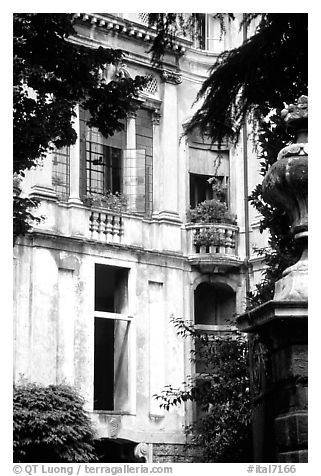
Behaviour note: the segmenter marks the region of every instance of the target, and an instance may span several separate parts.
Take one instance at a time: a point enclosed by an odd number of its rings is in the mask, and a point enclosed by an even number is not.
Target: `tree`
[[[195,348],[191,356],[196,365],[198,372],[194,377],[189,377],[183,388],[173,388],[170,384],[160,394],[155,396],[160,401],[160,405],[167,410],[172,406],[180,405],[188,401],[195,402],[202,414],[190,427],[186,428],[186,433],[190,436],[192,445],[195,449],[195,462],[242,462],[251,461],[251,411],[249,387],[248,362],[248,349],[246,337],[236,331],[225,337],[212,336],[197,329],[191,324],[181,319],[171,318],[178,334],[184,338],[191,337]]]
[[[255,140],[257,144],[258,158],[261,163],[261,174],[264,176],[269,167],[277,158],[277,154],[282,147],[293,140],[291,133],[285,129],[279,118],[285,103],[292,103],[300,96],[307,93],[307,69],[308,15],[304,13],[260,13],[243,14],[242,28],[246,28],[253,20],[258,23],[255,34],[246,39],[240,47],[222,53],[212,67],[196,98],[201,101],[201,105],[185,129],[187,135],[197,128],[219,145],[225,140],[237,142],[244,123],[250,119],[256,133]],[[296,261],[299,255],[298,245],[294,242],[286,215],[267,204],[262,197],[261,185],[258,185],[249,197],[250,202],[263,216],[261,230],[268,229],[270,232],[269,249],[258,252],[265,257],[267,266],[263,281],[249,297],[249,305],[253,306],[270,299],[273,295],[274,282],[281,277],[283,270]],[[150,18],[152,24],[156,25],[158,33],[152,48],[154,60],[159,62],[168,45],[180,28],[180,24],[184,19],[184,14],[154,14]],[[233,21],[233,14],[227,14],[228,21]],[[189,26],[185,23],[187,31]]]
[[[83,401],[72,387],[65,385],[51,385],[47,387],[28,383],[14,386],[13,397],[13,438],[14,462],[84,462],[97,461],[95,450],[95,434],[89,417],[83,408]]]
[[[77,138],[73,125],[75,114],[74,108],[77,104],[90,111],[91,118],[88,125],[98,128],[106,138],[124,127],[121,121],[125,118],[127,113],[136,109],[133,100],[146,83],[146,79],[138,76],[134,79],[128,78],[119,78],[107,83],[105,73],[110,65],[117,65],[125,53],[120,50],[99,48],[87,48],[74,41],[76,35],[74,14],[64,14],[18,13],[13,15],[14,44],[13,49],[13,112],[14,139],[13,152],[14,156],[13,169],[15,175],[23,177],[26,169],[37,166],[48,150],[74,144]],[[22,198],[18,195],[14,196],[14,238],[19,234],[25,234],[30,228],[30,221],[33,217],[32,208],[37,202]]]

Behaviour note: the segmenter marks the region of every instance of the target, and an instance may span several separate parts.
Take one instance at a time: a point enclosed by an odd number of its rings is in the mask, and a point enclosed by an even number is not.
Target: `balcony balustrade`
[[[238,240],[239,228],[235,225],[220,223],[211,223],[209,224],[190,224],[186,225],[187,235],[187,249],[188,259],[192,265],[200,267],[202,271],[211,270],[215,267],[223,268],[237,266],[241,263],[238,254]]]
[[[99,211],[91,210],[89,218],[89,230],[91,235],[90,238],[98,240],[104,242],[112,242],[119,243],[121,242],[121,238],[124,233],[124,226],[123,217],[119,214],[114,212],[108,211]]]

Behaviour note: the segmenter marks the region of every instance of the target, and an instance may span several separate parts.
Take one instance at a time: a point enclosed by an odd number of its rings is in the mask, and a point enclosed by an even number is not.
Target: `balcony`
[[[236,267],[240,266],[241,262],[238,256],[238,242],[239,228],[235,225],[223,223],[195,224],[186,224],[187,238],[187,250],[188,260],[192,265],[197,267],[203,272],[220,272],[232,267]]]

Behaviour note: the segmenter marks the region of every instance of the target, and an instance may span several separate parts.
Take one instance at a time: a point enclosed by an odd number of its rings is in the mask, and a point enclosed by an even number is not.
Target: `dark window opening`
[[[220,335],[222,337],[232,332],[227,332],[227,327],[233,325],[236,305],[235,293],[230,286],[223,283],[217,283],[213,284],[205,282],[198,285],[194,293],[194,321],[200,330],[208,335],[210,339]],[[208,356],[204,355],[204,351],[198,340],[195,344],[195,370],[199,388],[209,386],[208,373],[210,368],[210,364],[208,360]],[[196,403],[196,420],[203,418],[206,414],[201,404]]]
[[[196,289],[194,295],[194,308],[195,324],[200,325],[230,325],[235,311],[235,293],[230,287],[224,284],[218,284],[213,285],[205,282],[200,284]]]
[[[190,173],[190,207],[194,208],[200,203],[206,200],[216,199],[229,205],[229,192],[228,177],[216,176],[214,181],[208,181],[214,177],[210,175],[205,175]]]
[[[128,340],[129,322],[122,319],[127,307],[127,295],[128,269],[119,268],[96,264],[95,269],[95,311],[106,313],[103,317],[95,316],[94,347],[94,410],[116,411],[125,409],[128,396]],[[119,314],[118,318],[107,313]]]
[[[213,197],[213,190],[211,184],[207,181],[212,177],[208,175],[203,175],[190,173],[190,208],[194,208],[200,203],[206,200],[211,200]]]

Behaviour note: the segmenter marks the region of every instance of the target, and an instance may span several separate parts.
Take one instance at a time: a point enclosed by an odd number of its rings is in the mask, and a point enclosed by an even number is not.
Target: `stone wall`
[[[195,446],[183,444],[164,444],[156,443],[158,444],[153,444],[153,448],[152,452],[153,456],[153,463],[192,463],[197,461],[197,457],[199,452]]]

